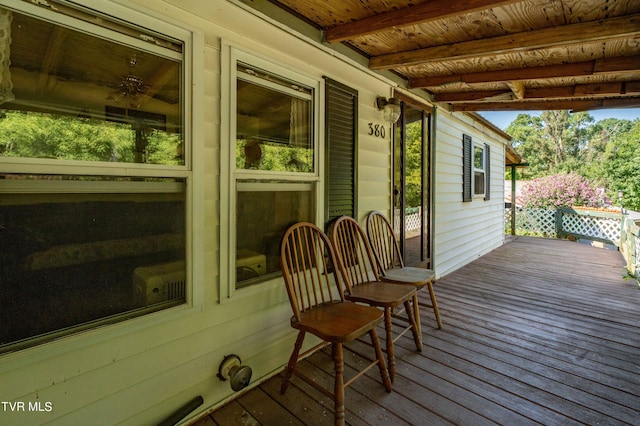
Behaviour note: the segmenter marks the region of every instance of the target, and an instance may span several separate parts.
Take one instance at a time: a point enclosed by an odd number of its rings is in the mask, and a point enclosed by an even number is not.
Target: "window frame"
[[[182,51],[179,55],[182,68],[181,83],[181,98],[182,132],[184,159],[184,165],[168,165],[15,157],[0,157],[0,172],[9,174],[16,173],[39,175],[130,177],[164,177],[184,180],[185,210],[185,248],[186,276],[185,303],[169,308],[146,313],[133,317],[126,312],[117,316],[116,322],[111,318],[104,318],[65,329],[54,331],[43,336],[36,336],[10,345],[9,351],[17,351],[14,356],[23,356],[23,348],[35,346],[29,353],[45,351],[50,355],[66,352],[70,344],[77,348],[108,339],[112,334],[105,331],[117,329],[121,333],[131,332],[183,317],[201,308],[204,291],[201,285],[195,285],[203,280],[202,270],[204,263],[201,253],[204,249],[203,238],[192,230],[204,227],[202,175],[203,171],[202,148],[192,142],[198,138],[202,138],[202,133],[193,122],[202,122],[204,114],[192,106],[203,102],[203,95],[192,88],[202,86],[204,60],[193,52],[202,52],[204,45],[204,34],[177,23],[168,23],[140,10],[117,4],[106,4],[99,0],[85,0],[82,5],[59,2],[67,8],[102,17],[132,32],[126,34],[55,11],[51,8],[38,6],[24,2],[6,4],[6,0],[0,0],[1,7],[81,31],[94,36],[118,42],[124,41],[133,47],[154,53],[167,51],[144,40],[148,34],[182,43]],[[97,194],[115,191],[119,193],[151,193],[177,187],[174,184],[139,183],[131,185],[109,182],[81,182],[69,181],[23,182],[0,179],[0,192],[24,193],[45,191],[49,193],[69,192]],[[138,34],[141,40],[135,40],[131,34]],[[128,21],[118,18],[127,15]]]
[[[471,202],[475,199],[483,198],[484,201],[489,201],[491,192],[491,146],[487,143],[475,143],[470,135],[462,134],[462,203]],[[475,150],[476,146],[482,148],[483,152],[483,156],[484,190],[483,194],[475,194]]]
[[[280,286],[282,282],[281,276],[266,279],[258,284],[237,288],[235,274],[236,258],[236,208],[238,185],[253,180],[267,188],[270,180],[275,188],[285,191],[289,188],[310,185],[315,206],[316,216],[313,221],[317,224],[322,221],[324,187],[321,178],[324,150],[320,142],[322,136],[320,108],[324,101],[324,86],[322,78],[315,78],[295,68],[282,66],[267,57],[224,39],[221,43],[221,98],[222,112],[220,150],[220,181],[221,189],[230,189],[220,193],[220,270],[219,303],[226,303],[234,299],[249,298]],[[238,76],[237,67],[238,62],[257,68],[281,78],[299,83],[313,90],[312,101],[313,110],[311,127],[314,155],[312,172],[299,172],[271,171],[236,168],[237,99],[236,94]],[[278,188],[278,182],[284,183]]]
[[[76,174],[120,176],[139,175],[145,177],[152,177],[160,173],[171,173],[170,177],[181,177],[192,169],[192,144],[188,142],[193,139],[190,116],[192,103],[189,90],[192,84],[193,68],[191,62],[193,47],[190,42],[194,33],[152,18],[137,20],[135,24],[115,17],[131,15],[132,11],[115,5],[114,10],[122,9],[118,12],[113,11],[97,12],[106,8],[103,4],[94,0],[85,1],[83,5],[69,6],[75,10],[84,11],[91,15],[103,16],[110,22],[114,22],[119,26],[130,29],[138,30],[140,39],[101,25],[90,23],[61,12],[55,12],[53,8],[36,6],[25,2],[10,5],[6,5],[4,0],[0,0],[0,6],[15,12],[22,13],[94,36],[123,44],[171,59],[181,59],[183,68],[182,85],[183,98],[181,100],[185,165],[166,165],[138,163],[120,163],[93,161],[15,157],[0,157],[4,167],[6,163],[10,169],[22,171],[33,166],[47,170],[47,166],[51,166],[52,172],[45,171],[41,173],[75,174],[66,172],[69,168],[84,167],[92,169]],[[149,41],[145,41],[145,37],[151,37],[152,34],[161,35],[166,39],[178,40],[184,44],[182,54],[169,53],[170,49],[161,47]],[[147,27],[156,28],[148,31]]]

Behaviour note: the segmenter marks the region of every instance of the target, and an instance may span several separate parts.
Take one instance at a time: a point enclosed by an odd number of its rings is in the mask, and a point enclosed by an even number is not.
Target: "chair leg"
[[[415,318],[417,327],[418,333],[420,337],[420,345],[422,348],[422,339],[421,322],[420,307],[418,297],[418,296],[417,292],[413,299],[414,317]]]
[[[369,332],[374,349],[378,360],[378,364],[383,384],[387,392],[390,393],[392,389],[391,387],[391,383],[384,357],[380,344],[378,335],[376,329],[371,329]]]
[[[432,283],[431,280],[428,284],[428,288],[434,312],[438,326],[439,329],[442,329],[442,324],[440,315],[436,300],[436,298]]]
[[[283,394],[285,393],[291,381],[292,376],[296,366],[301,348],[304,340],[305,335],[305,331],[299,331],[297,337],[294,347],[283,375],[283,380],[281,386],[280,393]]]
[[[391,308],[384,308],[384,319],[386,335],[386,346],[388,363],[389,375],[391,382],[393,382],[395,377],[395,358],[393,336],[392,331]]]
[[[419,315],[416,317],[415,313],[416,311],[415,303],[417,302],[417,296],[413,296],[413,303],[414,304],[413,308],[411,302],[407,301],[404,302],[405,309],[408,317],[417,351],[420,352],[422,351],[422,338],[419,327],[418,328]]]
[[[335,426],[345,426],[344,386],[344,376],[343,353],[343,348],[341,343],[335,342],[332,346],[332,354],[334,362],[335,381],[334,388],[334,406]]]

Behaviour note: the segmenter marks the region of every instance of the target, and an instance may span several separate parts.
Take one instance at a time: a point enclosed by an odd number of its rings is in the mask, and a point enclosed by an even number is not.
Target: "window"
[[[118,321],[187,303],[187,183],[191,177],[189,147],[185,133],[185,51],[190,35],[176,29],[170,38],[122,23],[84,9],[72,9],[61,3],[47,9],[16,1],[15,9],[0,8],[0,55],[0,130],[0,292],[6,302],[0,308],[0,352],[15,350],[76,331]]]
[[[276,172],[314,172],[313,139],[311,132],[313,89],[284,79],[242,63],[238,63],[236,127],[236,168]]]
[[[228,298],[237,289],[248,287],[280,276],[279,247],[282,235],[291,224],[300,221],[316,222],[318,171],[317,138],[318,82],[279,67],[232,48],[233,53],[231,81],[235,81],[229,94],[233,111],[229,127],[230,187],[236,190],[228,195],[229,253],[235,254],[222,259],[229,267],[229,281],[235,284],[229,289]]]
[[[487,144],[474,144],[471,137],[467,135],[463,135],[463,202],[470,202],[474,197],[484,196],[484,200],[490,200],[490,146]]]

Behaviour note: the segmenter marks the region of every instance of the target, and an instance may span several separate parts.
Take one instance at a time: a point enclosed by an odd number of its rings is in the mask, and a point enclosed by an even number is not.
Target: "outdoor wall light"
[[[401,112],[400,103],[400,99],[395,98],[376,97],[376,105],[377,109],[383,111],[383,119],[391,124],[394,124],[399,119]]]

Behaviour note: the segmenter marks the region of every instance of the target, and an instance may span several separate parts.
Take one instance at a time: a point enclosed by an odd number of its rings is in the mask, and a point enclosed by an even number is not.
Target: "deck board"
[[[422,310],[423,352],[417,352],[412,339],[406,335],[396,342],[397,374],[391,395],[385,392],[375,369],[351,385],[346,392],[346,420],[349,425],[458,424],[467,425],[510,424],[640,424],[640,291],[634,281],[626,279],[623,260],[619,253],[566,241],[525,237],[518,238],[439,280],[435,285],[444,328],[438,331],[431,310]],[[200,420],[202,424],[237,425],[268,425],[283,424],[328,425],[333,423],[333,401],[296,378],[285,395],[280,395],[280,377],[276,376]],[[298,366],[330,387],[333,379],[330,352],[326,349],[309,357]],[[346,357],[346,374],[351,374],[359,361],[350,355]],[[420,303],[429,303],[428,292],[420,292]]]

